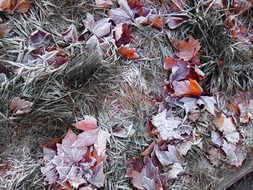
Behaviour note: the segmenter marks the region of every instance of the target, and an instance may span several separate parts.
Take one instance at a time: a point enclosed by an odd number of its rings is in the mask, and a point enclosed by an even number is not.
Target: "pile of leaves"
[[[85,119],[78,122],[74,124],[74,127],[84,131],[77,136],[70,128],[65,136],[54,139],[43,146],[44,158],[44,162],[45,166],[41,168],[42,173],[46,176],[46,180],[47,180],[49,184],[54,184],[60,186],[57,188],[63,187],[67,187],[77,189],[94,189],[99,188],[104,186],[104,182],[105,176],[103,172],[103,166],[107,156],[105,152],[107,141],[109,141],[110,136],[108,132],[100,128],[97,124],[97,120],[93,117],[89,116],[85,116]]]

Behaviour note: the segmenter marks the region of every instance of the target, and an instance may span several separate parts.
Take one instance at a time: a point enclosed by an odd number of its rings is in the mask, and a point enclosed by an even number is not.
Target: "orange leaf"
[[[122,44],[122,46],[118,48],[119,53],[124,57],[131,60],[135,60],[140,58],[136,52],[136,49],[134,48],[129,48],[126,44],[124,47]]]
[[[158,16],[154,16],[151,20],[151,25],[155,27],[160,29],[163,28],[164,24],[164,21],[162,17]]]
[[[177,65],[177,59],[176,59],[172,57],[166,57],[164,60],[164,68],[167,70],[171,69],[172,67]]]
[[[182,81],[175,81],[172,83],[174,90],[174,95],[179,96],[187,95],[200,96],[203,92],[203,90],[196,80],[190,79]]]

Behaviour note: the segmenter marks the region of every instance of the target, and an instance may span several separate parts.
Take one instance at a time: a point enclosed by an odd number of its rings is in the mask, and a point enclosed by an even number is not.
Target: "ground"
[[[132,59],[118,52],[119,47],[112,49],[109,55],[101,55],[100,51],[92,51],[84,46],[84,42],[78,42],[67,45],[63,33],[73,24],[80,35],[85,29],[83,22],[88,13],[93,14],[96,20],[108,17],[107,13],[109,8],[98,8],[93,0],[84,1],[80,0],[73,1],[67,0],[31,0],[28,12],[16,11],[10,12],[0,9],[0,20],[8,26],[8,32],[3,38],[0,30],[0,63],[5,69],[0,68],[0,74],[5,73],[6,80],[1,83],[0,98],[0,189],[15,189],[20,190],[35,189],[56,189],[54,184],[49,186],[40,168],[44,166],[43,155],[43,146],[53,139],[65,135],[70,127],[76,134],[81,132],[73,127],[73,123],[83,119],[85,115],[95,116],[100,127],[112,134],[117,126],[127,131],[123,138],[112,135],[106,147],[107,158],[104,165],[105,180],[103,189],[134,189],[131,178],[126,176],[127,160],[133,157],[139,157],[153,141],[158,141],[156,134],[150,134],[148,127],[154,116],[164,109],[170,110],[173,117],[179,117],[187,121],[192,127],[191,134],[201,134],[201,145],[195,143],[185,156],[184,172],[174,179],[170,179],[164,189],[183,190],[212,189],[227,188],[239,179],[226,176],[244,167],[251,168],[250,161],[252,153],[253,139],[252,120],[244,123],[235,122],[241,140],[237,142],[247,153],[247,158],[241,166],[235,167],[227,157],[223,157],[218,167],[210,162],[210,154],[207,150],[211,141],[211,134],[217,127],[217,116],[213,116],[205,105],[194,122],[190,122],[189,115],[177,96],[169,94],[166,90],[171,72],[165,69],[164,63],[167,57],[177,57],[171,39],[179,39],[186,42],[191,34],[200,44],[201,48],[194,56],[195,60],[186,60],[194,62],[199,59],[201,65],[197,67],[202,70],[205,75],[204,79],[197,79],[203,90],[200,95],[213,97],[216,102],[215,107],[227,118],[240,119],[242,113],[234,114],[235,109],[228,109],[227,105],[241,104],[238,95],[252,98],[253,72],[252,57],[252,4],[243,12],[233,12],[234,8],[223,4],[223,8],[214,6],[215,0],[208,3],[201,1],[182,1],[187,3],[184,9],[176,13],[163,13],[163,5],[171,6],[171,2],[182,2],[178,1],[152,1],[148,3],[156,13],[166,17],[177,13],[180,18],[186,21],[172,29],[166,24],[159,28],[152,23],[144,25],[130,24],[131,43],[141,59]],[[54,48],[60,49],[60,53],[67,57],[63,64],[53,68],[45,63],[34,65],[24,61],[31,46],[31,37],[38,30],[48,33],[53,36],[52,43]],[[23,114],[18,114],[11,110],[10,105],[15,96],[33,103],[31,110]],[[235,15],[243,15],[245,30],[235,24],[231,28],[228,24],[228,14]],[[245,189],[243,180],[229,189]],[[195,98],[201,96],[194,91],[183,96]],[[247,170],[239,177],[243,177],[252,171]],[[113,1],[113,8],[118,7],[117,1]],[[248,189],[253,185],[249,182],[245,182]],[[43,38],[42,43],[46,43],[47,38]]]

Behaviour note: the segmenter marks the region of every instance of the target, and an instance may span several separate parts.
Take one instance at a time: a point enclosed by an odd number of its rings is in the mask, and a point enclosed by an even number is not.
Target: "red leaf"
[[[130,33],[128,24],[124,23],[121,23],[115,26],[113,32],[114,30],[114,35],[116,42],[116,44],[119,48],[121,45],[125,45],[128,44],[131,40],[131,35]]]
[[[76,128],[84,131],[89,131],[100,128],[98,127],[96,118],[92,117],[94,116],[89,116],[87,115],[83,117],[85,118],[85,119],[78,122],[72,125]]]
[[[191,95],[195,96],[199,96],[203,93],[203,89],[200,86],[197,81],[192,79],[187,79],[189,80],[179,81],[173,81],[172,85],[175,93],[173,94],[176,96],[180,96],[187,95],[191,96]]]
[[[127,59],[134,60],[138,59],[140,58],[136,52],[136,49],[134,48],[129,48],[129,46],[127,45],[121,45],[118,49],[119,53],[124,57]]]

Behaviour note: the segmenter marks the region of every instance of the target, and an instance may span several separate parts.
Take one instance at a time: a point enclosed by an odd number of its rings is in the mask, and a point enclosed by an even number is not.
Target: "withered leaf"
[[[69,43],[73,43],[77,42],[78,38],[78,35],[77,30],[74,24],[71,24],[67,30],[62,33],[62,35],[65,41],[67,41]]]
[[[132,60],[140,59],[139,55],[136,53],[136,48],[130,48],[129,45],[121,45],[118,49],[119,53],[124,57],[127,59]]]
[[[18,97],[14,97],[10,104],[9,109],[10,107],[10,111],[17,115],[23,114],[25,113],[29,113],[31,111],[33,103],[29,101],[23,100],[25,99],[21,99]]]
[[[99,8],[110,8],[113,4],[114,3],[110,0],[95,0],[96,7]]]
[[[95,117],[87,115],[85,115],[84,118],[84,120],[82,120],[72,125],[76,128],[84,131],[88,131],[92,130],[97,129],[99,128],[97,124],[97,121]]]
[[[86,19],[83,20],[84,26],[86,27],[87,33],[88,31],[90,32],[98,38],[101,38],[108,35],[110,33],[111,29],[111,23],[109,21],[111,20],[108,18],[104,18],[100,20],[96,21],[95,20],[93,16],[89,13],[87,13],[87,15]]]
[[[224,140],[222,149],[223,149],[227,156],[230,163],[231,164],[237,167],[241,166],[243,161],[245,160],[247,153],[240,145],[236,145],[226,141],[227,140]]]
[[[155,154],[157,157],[157,158],[161,164],[165,166],[175,163],[183,163],[183,159],[184,160],[182,156],[178,150],[176,146],[172,145],[168,145],[168,150],[163,151],[158,149],[160,148],[157,146],[155,146]]]
[[[182,174],[185,170],[184,169],[181,164],[177,163],[175,163],[171,166],[173,167],[169,170],[168,175],[169,179],[174,179],[178,177],[178,175]]]
[[[151,123],[152,121],[152,123],[156,128],[159,133],[162,140],[172,140],[174,137],[174,129],[176,129],[182,122],[183,121],[179,118],[173,117],[168,117],[168,119],[166,115],[167,111],[165,109],[163,112],[156,114],[158,115],[153,116]]]
[[[197,56],[201,47],[200,43],[196,40],[190,35],[187,43],[187,41],[176,40],[172,41],[172,44],[177,50],[176,54],[177,56],[185,61],[188,61],[194,57]]]
[[[190,96],[200,96],[203,92],[203,90],[196,80],[190,79],[189,80],[179,81],[173,81],[172,83],[174,91],[174,95],[177,96],[189,95]]]
[[[132,21],[134,17],[134,13],[133,12],[129,6],[127,0],[118,0],[118,5],[119,3],[120,7],[115,9],[109,10],[108,14],[109,16],[113,21],[116,25],[122,22],[130,22]]]

